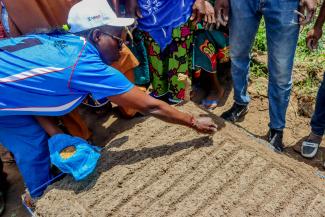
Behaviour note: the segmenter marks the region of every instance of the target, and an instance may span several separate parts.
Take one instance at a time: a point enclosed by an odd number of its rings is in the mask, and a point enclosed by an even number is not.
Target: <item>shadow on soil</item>
[[[175,153],[187,149],[197,149],[214,145],[213,144],[212,136],[206,136],[191,140],[183,142],[178,142],[171,145],[165,145],[154,147],[146,148],[146,147],[139,150],[132,149],[128,149],[120,151],[113,151],[108,148],[113,147],[120,146],[129,140],[128,136],[126,136],[112,141],[107,147],[102,150],[102,157],[98,166],[95,172],[84,180],[77,182],[71,177],[67,177],[60,182],[55,184],[50,188],[55,188],[65,190],[73,191],[76,193],[80,193],[86,191],[90,189],[95,185],[100,174],[111,169],[116,166],[121,165],[131,165],[143,161],[147,159],[153,159],[174,154]]]
[[[116,106],[109,111],[100,115],[93,111],[88,108],[81,108],[80,111],[89,128],[93,131],[94,136],[93,137],[93,141],[96,146],[103,147],[117,135],[132,128],[137,124],[144,122],[148,117],[143,116],[138,113],[134,118],[130,119],[123,118],[120,113]]]

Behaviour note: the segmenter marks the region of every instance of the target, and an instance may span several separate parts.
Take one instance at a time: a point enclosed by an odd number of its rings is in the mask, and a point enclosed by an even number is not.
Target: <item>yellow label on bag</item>
[[[64,159],[68,159],[69,158],[73,155],[75,154],[76,150],[77,149],[73,146],[70,146],[64,149],[60,152],[60,156]]]

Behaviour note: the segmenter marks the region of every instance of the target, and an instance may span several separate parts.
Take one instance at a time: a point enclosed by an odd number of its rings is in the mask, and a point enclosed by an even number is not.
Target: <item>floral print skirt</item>
[[[174,29],[172,35],[172,42],[162,51],[157,43],[150,37],[149,33],[145,33],[145,44],[147,49],[149,64],[149,68],[151,76],[151,81],[153,89],[152,96],[159,98],[163,96],[167,96],[169,102],[174,103],[179,103],[185,98],[185,83],[178,80],[178,74],[184,74],[191,77],[192,61],[193,28],[190,22],[188,22]]]

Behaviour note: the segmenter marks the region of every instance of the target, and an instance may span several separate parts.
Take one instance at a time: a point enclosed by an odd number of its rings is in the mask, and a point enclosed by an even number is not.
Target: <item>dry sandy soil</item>
[[[105,146],[102,151],[102,157],[95,172],[84,181],[76,182],[69,176],[51,186],[45,195],[37,202],[36,215],[41,216],[147,216],[287,216],[325,216],[325,180],[315,174],[321,168],[319,156],[313,161],[305,161],[289,148],[284,154],[278,154],[272,151],[263,140],[257,138],[266,135],[268,122],[267,107],[267,100],[263,98],[254,98],[251,107],[251,111],[243,122],[238,127],[224,122],[216,116],[232,104],[230,99],[226,105],[209,114],[215,119],[219,126],[219,131],[213,136],[200,135],[189,128],[168,124],[153,118],[138,118],[130,120],[117,120],[115,116],[109,115],[100,118],[92,114],[87,114],[88,121],[95,134],[100,136],[95,137],[96,144]],[[308,119],[295,116],[295,112],[289,109],[288,120],[288,128],[285,141],[288,146],[294,145],[300,138],[308,133]],[[192,103],[189,103],[180,108],[198,114],[206,112]]]

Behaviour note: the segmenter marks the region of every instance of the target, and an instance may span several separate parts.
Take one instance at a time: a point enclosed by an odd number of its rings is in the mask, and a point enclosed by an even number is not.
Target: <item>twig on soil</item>
[[[298,114],[296,110],[292,104],[292,103],[291,99],[289,102],[294,112],[296,118],[298,118]]]

